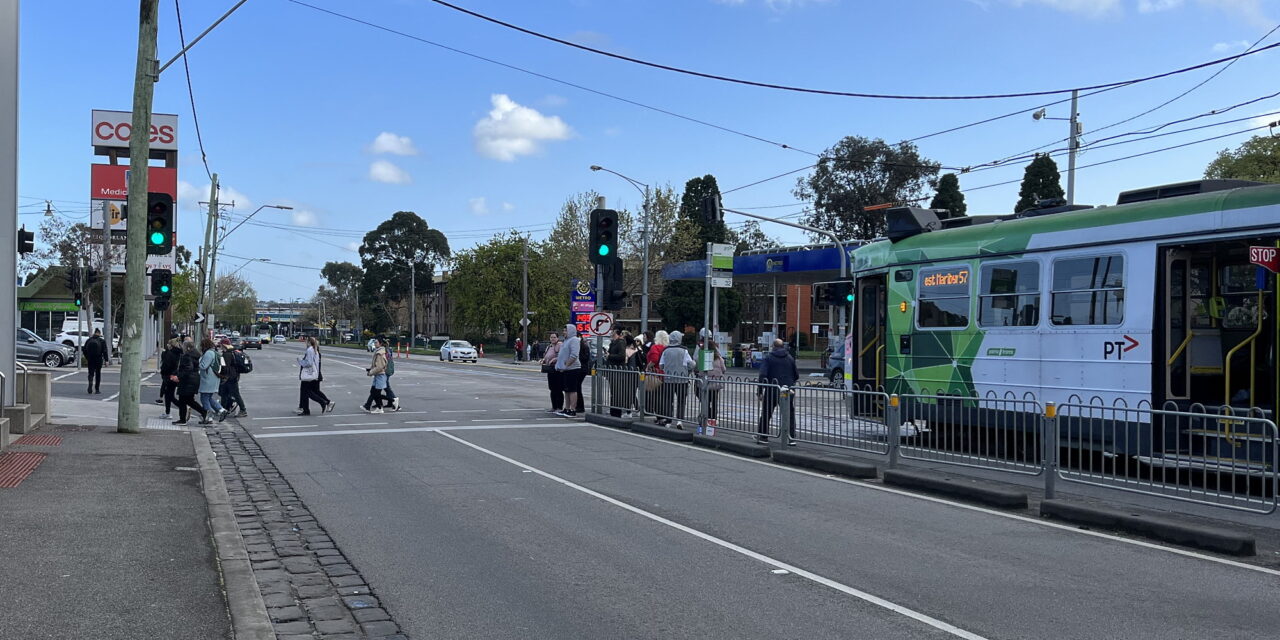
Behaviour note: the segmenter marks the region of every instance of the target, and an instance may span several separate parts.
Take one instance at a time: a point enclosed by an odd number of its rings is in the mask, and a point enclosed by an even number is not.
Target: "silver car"
[[[443,344],[440,350],[439,357],[441,361],[469,361],[473,363],[477,362],[477,349],[467,341],[461,340],[452,340]]]
[[[23,328],[18,328],[16,335],[16,359],[40,362],[47,366],[57,368],[72,361],[75,351],[74,347],[70,347],[54,342],[41,339],[35,333]]]

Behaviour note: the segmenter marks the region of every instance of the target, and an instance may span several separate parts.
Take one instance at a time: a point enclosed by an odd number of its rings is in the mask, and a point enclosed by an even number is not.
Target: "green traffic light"
[[[157,231],[150,234],[150,239],[151,243],[155,245],[162,245],[164,242],[164,233]]]
[[[170,287],[167,285],[161,285],[160,289],[162,293],[167,294],[170,292]]]
[[[599,255],[604,256],[609,255],[610,251],[608,245],[601,244],[598,250]]]
[[[850,303],[854,302],[855,298],[854,294],[851,293],[846,296],[846,301]]]

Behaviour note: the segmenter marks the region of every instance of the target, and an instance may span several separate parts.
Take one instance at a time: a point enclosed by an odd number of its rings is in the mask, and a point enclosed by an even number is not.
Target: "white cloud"
[[[1272,115],[1258,116],[1249,121],[1252,127],[1270,126],[1274,123],[1280,122],[1280,114],[1274,114]]]
[[[1137,5],[1140,13],[1153,13],[1160,12],[1179,7],[1183,4],[1183,0],[1139,0]]]
[[[554,108],[562,107],[568,104],[569,100],[562,96],[555,94],[548,94],[539,102],[544,106]]]
[[[470,212],[475,215],[486,215],[490,212],[485,197],[475,197],[468,200]]]
[[[1250,42],[1245,40],[1236,40],[1238,41],[1226,42],[1221,42],[1215,43],[1212,47],[1212,51],[1215,53],[1226,53],[1238,50],[1242,51],[1249,47]]]
[[[296,226],[313,227],[318,225],[318,218],[314,212],[308,210],[298,209],[290,210],[291,224]]]
[[[408,184],[412,182],[411,176],[405,171],[389,161],[383,160],[377,160],[370,165],[369,174],[369,178],[374,181],[391,184]]]
[[[1035,5],[1045,6],[1054,9],[1070,13],[1076,13],[1092,17],[1098,17],[1122,11],[1121,0],[1009,0],[1014,6]]]
[[[1199,0],[1199,4],[1210,7],[1219,9],[1238,18],[1260,29],[1270,29],[1276,21],[1269,17],[1263,9],[1263,0]]]
[[[506,162],[515,161],[520,155],[529,155],[539,152],[541,142],[568,139],[573,133],[571,128],[557,116],[546,116],[534,109],[518,104],[504,94],[495,94],[491,96],[493,108],[486,117],[477,122],[473,130],[477,152],[484,156]]]
[[[384,153],[405,156],[417,155],[419,152],[410,138],[406,136],[402,136],[389,132],[383,132],[378,135],[370,146],[371,153]]]
[[[516,207],[514,204],[507,202],[503,202],[501,205],[502,211],[507,212],[514,211]]]
[[[178,185],[178,205],[181,210],[207,211],[207,205],[199,205],[200,201],[208,203],[210,194],[210,184],[208,183],[198,186],[179,180]],[[256,207],[255,203],[242,193],[222,183],[219,188],[218,197],[220,204],[230,206],[234,201],[236,209],[242,211]]]
[[[347,250],[355,252],[359,250],[361,243],[357,241],[350,241],[346,246]]]

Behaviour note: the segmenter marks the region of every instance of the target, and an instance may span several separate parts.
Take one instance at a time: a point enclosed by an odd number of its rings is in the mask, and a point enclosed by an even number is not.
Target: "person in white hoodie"
[[[682,422],[685,412],[689,387],[689,377],[693,371],[695,363],[688,351],[683,345],[683,334],[677,330],[669,333],[667,348],[662,351],[660,358],[660,365],[664,375],[663,392],[663,399],[666,415],[675,418],[660,418],[658,424],[671,424],[677,429],[682,429]]]
[[[586,371],[581,356],[581,338],[577,336],[576,326],[572,324],[565,324],[565,339],[561,344],[556,363],[556,370],[561,376],[562,387],[565,394],[565,400],[564,409],[556,414],[565,417],[573,418],[577,416],[576,408]]]

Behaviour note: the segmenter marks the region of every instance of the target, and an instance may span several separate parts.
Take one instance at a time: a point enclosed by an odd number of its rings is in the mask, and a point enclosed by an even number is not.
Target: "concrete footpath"
[[[136,436],[114,432],[115,405],[85,400],[83,408],[61,399],[53,423],[17,441],[0,459],[0,619],[0,638],[91,638],[97,640],[151,638],[221,639],[234,637],[209,522],[209,513],[192,436],[187,431],[145,430]]]

